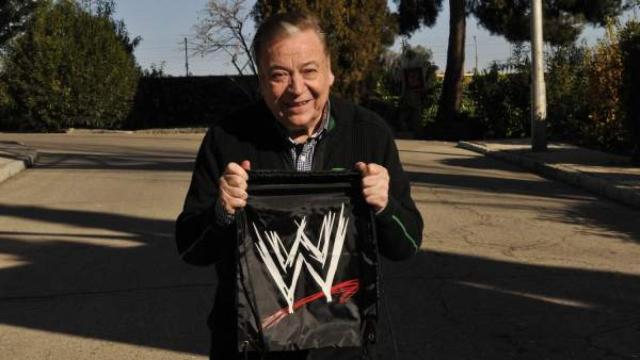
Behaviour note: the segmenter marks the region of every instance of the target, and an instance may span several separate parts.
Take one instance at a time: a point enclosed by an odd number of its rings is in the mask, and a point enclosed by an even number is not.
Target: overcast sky
[[[184,38],[191,35],[193,26],[202,15],[202,10],[206,7],[207,0],[117,0],[115,18],[124,20],[131,36],[141,36],[143,40],[135,52],[137,60],[143,68],[148,68],[153,64],[159,65],[164,62],[165,73],[172,75],[185,75]],[[475,51],[477,42],[478,68],[483,69],[494,60],[505,60],[510,55],[510,45],[501,37],[492,36],[482,28],[478,26],[473,18],[469,18],[467,22],[466,53],[466,69],[471,70],[475,65]],[[446,63],[446,53],[448,37],[448,9],[446,5],[435,27],[423,29],[415,34],[409,41],[413,45],[423,45],[433,52],[435,63],[443,70]],[[235,70],[224,55],[202,57],[189,54],[189,70],[194,75],[234,74]],[[589,28],[583,36],[591,43],[602,36],[602,30]],[[393,48],[399,49],[399,41]],[[395,8],[390,0],[390,7]]]

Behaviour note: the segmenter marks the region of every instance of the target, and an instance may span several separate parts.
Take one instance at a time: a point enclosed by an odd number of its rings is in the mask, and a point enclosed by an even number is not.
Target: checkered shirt
[[[294,168],[298,171],[303,172],[311,171],[315,149],[317,143],[327,130],[329,123],[330,112],[329,111],[329,104],[328,102],[325,113],[324,111],[321,125],[317,131],[308,138],[306,142],[297,145],[290,137],[289,139],[291,146],[290,150]]]

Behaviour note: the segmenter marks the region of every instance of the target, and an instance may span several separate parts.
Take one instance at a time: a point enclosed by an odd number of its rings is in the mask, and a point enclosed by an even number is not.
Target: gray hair
[[[303,31],[312,30],[317,34],[323,45],[325,53],[329,56],[329,52],[326,40],[325,33],[321,27],[319,19],[314,15],[306,13],[296,12],[285,12],[276,14],[270,17],[259,26],[252,43],[252,51],[255,62],[259,66],[261,57],[267,45],[274,40],[290,36]]]

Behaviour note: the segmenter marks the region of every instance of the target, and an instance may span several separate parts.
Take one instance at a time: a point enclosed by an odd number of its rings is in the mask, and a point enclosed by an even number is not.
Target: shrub
[[[627,127],[630,135],[631,146],[633,146],[633,157],[635,162],[640,162],[640,62],[640,22],[636,21],[629,21],[620,33],[620,46],[624,68],[623,73],[623,83],[622,87],[623,99],[623,104],[626,120]]]
[[[600,41],[590,52],[587,62],[586,72],[587,82],[585,100],[588,110],[587,116],[584,120],[583,136],[586,144],[609,150],[623,148],[626,134],[621,104],[621,91],[623,64],[618,41],[614,29],[610,27],[606,37]]]
[[[244,89],[257,88],[257,79],[253,77],[212,76],[206,77],[200,76],[178,77],[143,76],[140,79],[131,114],[124,128],[133,129],[167,127],[208,126],[215,122],[226,118],[232,111],[243,106],[252,101],[251,95],[246,94]]]
[[[588,104],[586,100],[587,78],[586,74],[587,56],[589,49],[584,46],[573,45],[556,47],[546,56],[546,76],[548,136],[554,140],[576,140],[584,137],[583,128],[588,112]]]
[[[480,123],[485,137],[498,138],[513,138],[524,137],[530,134],[530,95],[528,72],[502,73],[500,65],[494,64],[481,74],[475,74],[472,81],[468,86],[467,93],[471,100],[472,112],[468,115],[474,118]]]
[[[8,94],[5,82],[3,82],[0,76],[0,129],[7,125],[8,121],[8,115],[10,110],[11,104],[11,100]]]
[[[15,105],[12,112],[13,119],[22,129],[43,130],[57,130],[70,127],[93,127],[120,128],[128,114],[140,74],[133,57],[127,50],[118,35],[112,19],[103,15],[95,15],[83,10],[76,2],[69,0],[52,1],[48,0],[42,3],[27,26],[25,33],[9,44],[4,60],[4,77],[8,93]]]

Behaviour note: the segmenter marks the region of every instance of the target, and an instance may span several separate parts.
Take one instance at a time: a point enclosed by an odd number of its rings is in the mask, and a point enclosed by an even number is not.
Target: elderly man
[[[258,64],[260,88],[264,102],[247,107],[209,129],[199,150],[191,183],[182,212],[176,222],[176,238],[179,252],[184,260],[195,265],[215,264],[219,280],[214,309],[209,320],[212,336],[211,359],[234,359],[246,356],[259,358],[259,354],[238,354],[236,345],[235,272],[236,228],[233,215],[247,204],[247,180],[251,169],[275,169],[305,171],[356,168],[362,175],[363,197],[374,211],[380,253],[389,259],[398,260],[409,258],[419,249],[422,238],[422,220],[410,196],[409,182],[401,167],[396,147],[389,129],[377,115],[363,108],[329,95],[334,80],[325,36],[316,17],[288,12],[274,16],[261,25],[254,39],[253,48]],[[363,350],[356,348],[338,348],[266,354],[266,359],[361,359]]]

